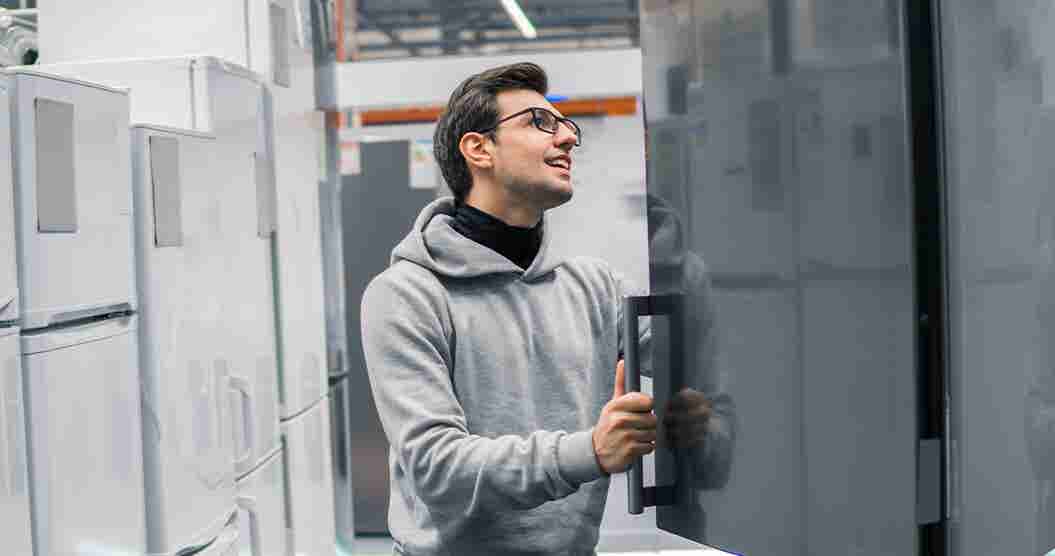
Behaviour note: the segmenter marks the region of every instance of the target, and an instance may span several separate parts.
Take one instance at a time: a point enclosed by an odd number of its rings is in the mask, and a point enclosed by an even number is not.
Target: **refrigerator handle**
[[[251,463],[252,456],[255,452],[255,409],[251,393],[251,385],[247,379],[241,376],[235,375],[229,375],[229,384],[239,395],[241,402],[241,406],[243,418],[243,434],[246,440],[246,449],[244,454],[236,460],[236,466],[240,469],[246,469]]]
[[[638,319],[643,316],[676,316],[681,303],[677,295],[658,295],[654,296],[626,296],[623,301],[623,320],[625,392],[641,392],[640,374],[639,331]],[[676,487],[668,486],[644,487],[643,472],[643,457],[636,457],[627,471],[628,489],[628,514],[641,515],[645,507],[672,505]],[[671,336],[672,349],[680,348],[680,339]]]
[[[248,514],[249,518],[250,544],[250,553],[254,556],[263,556],[260,538],[259,521],[258,511],[255,497],[244,495],[239,495],[236,499],[237,505]]]

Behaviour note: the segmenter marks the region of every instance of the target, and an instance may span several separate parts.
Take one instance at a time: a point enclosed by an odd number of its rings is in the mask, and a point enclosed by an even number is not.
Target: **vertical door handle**
[[[677,320],[681,306],[680,295],[658,295],[656,296],[628,296],[624,298],[623,305],[624,370],[625,392],[641,392],[640,376],[639,328],[638,319],[643,316],[653,316],[668,315]],[[627,471],[628,489],[628,513],[635,515],[642,514],[645,507],[670,505],[674,503],[675,486],[644,487],[643,474],[643,456],[634,459]],[[679,333],[671,333],[670,338],[672,353],[682,348],[682,340]],[[680,331],[680,323],[672,323],[672,331]]]
[[[251,464],[255,448],[255,408],[251,392],[251,384],[246,378],[236,375],[229,375],[229,383],[231,388],[237,392],[240,399],[243,418],[243,434],[245,438],[245,452],[236,461],[236,466],[242,470]]]
[[[244,495],[239,495],[236,499],[237,505],[248,514],[249,518],[250,544],[251,554],[254,556],[264,556],[260,536],[260,531],[258,510],[255,497]]]

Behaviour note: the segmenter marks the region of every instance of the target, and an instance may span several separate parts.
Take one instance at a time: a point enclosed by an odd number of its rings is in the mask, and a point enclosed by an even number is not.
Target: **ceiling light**
[[[537,33],[534,26],[525,14],[516,0],[501,0],[502,5],[515,25],[525,38],[532,39],[537,38]]]

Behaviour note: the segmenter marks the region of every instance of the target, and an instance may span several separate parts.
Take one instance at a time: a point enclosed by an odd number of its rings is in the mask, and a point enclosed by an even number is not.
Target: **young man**
[[[602,261],[589,259],[560,260],[547,246],[561,239],[545,232],[545,212],[572,199],[573,151],[582,139],[578,127],[546,100],[547,76],[539,66],[525,63],[496,68],[468,78],[453,93],[435,131],[435,155],[454,197],[441,199],[424,208],[407,237],[393,250],[391,266],[369,285],[362,302],[362,339],[373,396],[390,446],[390,525],[396,553],[414,556],[440,554],[594,554],[611,474],[624,471],[634,459],[654,450],[657,426],[649,395],[623,392],[621,305],[626,286]],[[696,405],[697,424],[708,420],[710,409],[706,403]]]

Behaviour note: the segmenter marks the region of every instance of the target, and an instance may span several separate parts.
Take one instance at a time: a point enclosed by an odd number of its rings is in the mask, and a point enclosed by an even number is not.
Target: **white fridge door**
[[[24,407],[22,384],[19,337],[19,328],[0,328],[0,539],[3,539],[4,552],[16,556],[32,556],[30,518],[30,507],[26,463]]]
[[[290,418],[314,404],[326,394],[326,325],[318,187],[319,171],[315,155],[322,142],[323,125],[319,114],[312,109],[310,94],[305,97],[304,102],[294,104],[289,96],[275,89],[275,151],[276,187],[279,234],[275,236],[276,250],[276,274],[279,286],[278,297],[283,358],[281,364],[283,394],[282,399],[283,418]]]
[[[34,544],[38,554],[143,554],[146,548],[144,505],[140,396],[137,363],[136,317],[122,317],[54,330],[21,334],[21,347],[28,420],[28,456]]]
[[[3,80],[14,93],[10,102],[14,123],[13,153],[17,161],[15,179],[18,203],[19,278],[23,329],[33,329],[91,316],[131,309],[135,306],[132,249],[130,142],[128,133],[129,109],[127,92],[24,69],[6,70]]]
[[[19,316],[19,298],[17,276],[13,189],[13,170],[11,156],[11,147],[10,94],[7,89],[0,88],[0,322],[9,322],[17,320]]]
[[[291,528],[289,539],[290,547],[289,553],[301,556],[334,556],[336,549],[335,523],[333,501],[332,467],[330,447],[329,399],[324,398],[302,414],[283,423],[285,465],[287,492],[287,513]]]
[[[225,278],[221,229],[213,225],[223,211],[223,187],[218,187],[213,169],[215,138],[190,131],[138,125],[132,127],[138,288],[141,307],[139,335],[140,347],[140,370],[144,399],[144,463],[148,542],[150,553],[172,553],[216,540],[234,510],[235,467],[230,456],[233,444],[228,401],[231,379],[223,345],[216,334],[237,324],[220,309],[224,292],[214,286]]]
[[[287,556],[284,489],[283,478],[283,460],[280,447],[257,469],[238,481],[238,496],[239,556]]]

